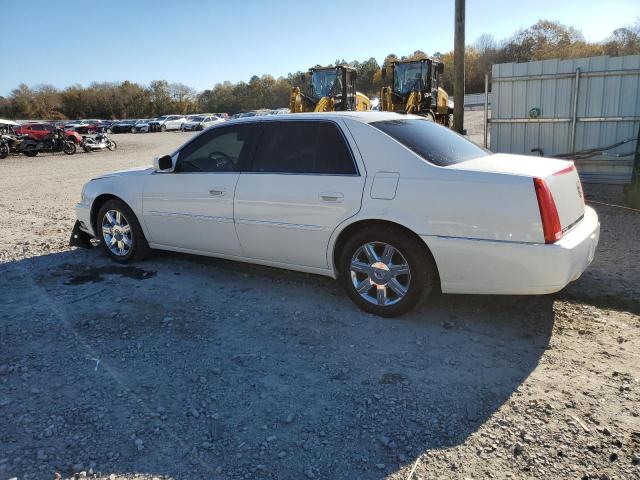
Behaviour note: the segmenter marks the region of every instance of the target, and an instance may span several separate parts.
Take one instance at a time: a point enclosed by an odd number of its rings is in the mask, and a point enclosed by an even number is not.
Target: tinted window
[[[337,126],[328,122],[269,122],[265,126],[256,152],[252,170],[258,172],[317,174],[353,174],[357,173],[352,157]]]
[[[451,130],[427,120],[417,119],[400,119],[398,120],[372,122],[371,125],[377,128],[395,139],[429,162],[439,166],[446,166],[462,162],[471,159],[487,155],[487,152]]]
[[[220,128],[209,131],[199,136],[183,148],[179,153],[177,171],[186,172],[231,172],[238,171],[239,160],[243,152],[252,129],[250,125],[239,125],[234,127]]]

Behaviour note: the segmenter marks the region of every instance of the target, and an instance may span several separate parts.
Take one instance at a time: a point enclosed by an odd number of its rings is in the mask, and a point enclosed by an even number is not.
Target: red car
[[[15,133],[19,135],[27,135],[35,139],[40,140],[49,135],[55,133],[55,127],[50,124],[43,124],[34,123],[32,124],[24,124],[19,127],[14,128]],[[73,130],[64,130],[66,139],[78,144],[82,141],[82,136]]]

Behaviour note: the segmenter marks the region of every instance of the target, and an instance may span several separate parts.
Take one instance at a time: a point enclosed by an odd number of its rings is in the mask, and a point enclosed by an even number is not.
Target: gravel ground
[[[82,183],[101,173],[150,163],[151,157],[171,151],[191,134],[114,135],[119,150],[70,156],[11,157],[0,164],[0,480],[90,477],[105,479],[404,479],[555,478],[640,479],[640,245],[640,214],[595,203],[602,222],[601,242],[594,263],[580,279],[556,295],[540,297],[440,296],[419,311],[393,321],[360,313],[331,279],[194,256],[158,253],[149,261],[127,268],[110,263],[98,250],[71,250],[67,244]],[[621,203],[619,188],[587,188],[590,200]]]

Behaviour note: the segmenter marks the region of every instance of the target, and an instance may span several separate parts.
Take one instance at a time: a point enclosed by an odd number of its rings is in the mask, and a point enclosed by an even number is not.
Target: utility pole
[[[455,20],[454,43],[454,103],[453,126],[454,131],[463,134],[464,107],[464,79],[465,75],[464,70],[465,31],[465,0],[455,0]]]

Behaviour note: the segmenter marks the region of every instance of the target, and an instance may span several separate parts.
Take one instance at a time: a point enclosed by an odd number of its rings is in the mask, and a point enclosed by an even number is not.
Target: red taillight
[[[556,206],[551,192],[548,186],[544,180],[540,178],[534,178],[533,181],[539,207],[543,229],[544,236],[546,244],[554,243],[562,238],[562,229]]]
[[[571,172],[575,170],[575,166],[576,165],[572,164],[567,167],[552,174],[555,176],[561,175],[564,174]]]

